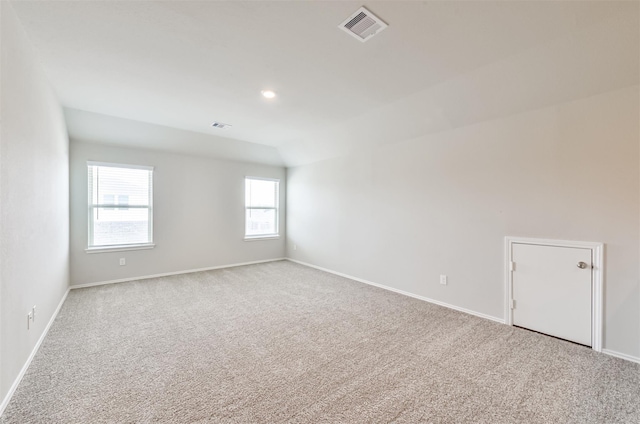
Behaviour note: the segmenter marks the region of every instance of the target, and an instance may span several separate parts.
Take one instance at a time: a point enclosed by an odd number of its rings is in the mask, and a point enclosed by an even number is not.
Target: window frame
[[[88,197],[87,202],[87,211],[88,225],[87,244],[86,253],[112,252],[131,250],[151,249],[155,247],[153,240],[153,198],[154,166],[91,161],[87,161],[87,193]],[[148,209],[148,221],[149,241],[142,243],[135,243],[112,245],[93,245],[94,240],[94,230],[93,213],[96,208],[103,208],[107,207],[116,209],[120,209],[114,197],[114,204],[93,204],[93,181],[89,180],[89,168],[93,166],[106,167],[125,169],[130,169],[145,170],[150,172],[149,191],[149,202],[148,206],[134,205],[127,205],[127,209]]]
[[[280,179],[276,178],[259,177],[251,176],[245,176],[244,179],[244,222],[244,241],[251,241],[275,239],[280,238],[280,227],[279,223],[280,219]],[[273,207],[254,207],[248,206],[246,201],[247,193],[247,180],[253,180],[270,181],[276,183],[275,206]],[[255,235],[247,235],[247,211],[250,209],[259,209],[263,210],[267,209],[271,209],[275,211],[275,233]]]

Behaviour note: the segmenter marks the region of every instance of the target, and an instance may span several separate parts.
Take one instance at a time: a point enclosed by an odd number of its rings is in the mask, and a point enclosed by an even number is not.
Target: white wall
[[[51,89],[30,44],[9,3],[1,1],[1,84],[0,205],[0,402],[4,399],[67,290],[69,277],[69,252],[68,140],[61,107]],[[37,305],[36,322],[27,331],[27,314],[33,305]]]
[[[605,348],[640,358],[639,213],[639,90],[636,86],[589,98],[380,147],[353,155],[288,169],[288,257],[503,319],[503,245],[505,236],[515,236],[605,242]],[[439,274],[449,275],[449,285],[441,286],[438,282]]]
[[[285,252],[285,226],[284,215],[286,170],[282,167],[213,159],[144,149],[136,149],[82,142],[71,140],[71,284],[76,285],[255,261],[282,258]],[[87,160],[118,163],[154,166],[154,249],[86,254],[87,240]],[[256,176],[281,179],[281,199],[280,216],[281,238],[276,240],[244,241],[244,176]],[[126,258],[126,266],[119,266],[119,258]]]
[[[209,134],[200,133],[143,122],[126,119],[80,110],[65,108],[65,117],[70,138],[78,141],[117,145],[121,147],[133,148],[150,149],[167,152],[243,162],[250,162],[278,166],[284,165],[279,153],[275,147],[233,139],[225,138],[226,130],[218,130],[211,128]]]

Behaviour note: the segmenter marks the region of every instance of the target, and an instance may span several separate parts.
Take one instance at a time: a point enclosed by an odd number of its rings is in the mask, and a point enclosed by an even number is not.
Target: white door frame
[[[591,329],[592,349],[598,352],[602,351],[603,279],[603,253],[604,247],[603,243],[572,241],[515,237],[507,236],[505,239],[505,300],[504,305],[505,315],[505,324],[513,326],[513,311],[511,307],[513,295],[513,287],[511,263],[512,261],[512,246],[514,243],[536,245],[575,248],[582,248],[591,250],[592,267],[591,271],[592,283],[592,315]]]

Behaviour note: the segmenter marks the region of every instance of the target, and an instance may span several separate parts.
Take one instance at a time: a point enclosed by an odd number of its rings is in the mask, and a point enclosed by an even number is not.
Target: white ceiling
[[[100,120],[100,114],[190,131],[198,143],[182,143],[179,136],[166,137],[155,147],[200,154],[208,141],[213,156],[217,148],[237,151],[237,158],[276,164],[278,154],[287,167],[312,162],[374,145],[397,142],[424,134],[446,130],[579,98],[639,83],[639,2],[568,1],[538,2],[500,1],[411,1],[357,2],[335,1],[12,1],[13,6],[38,52],[63,106],[88,112],[68,111],[70,136],[86,139]],[[389,28],[362,44],[336,27],[363,4],[387,23]],[[123,143],[123,131],[96,131],[98,141]],[[140,130],[130,143],[153,147],[153,139]],[[269,87],[279,94],[274,102],[263,99],[259,92]],[[125,121],[105,117],[101,127],[128,126]],[[234,125],[222,131],[209,127],[214,120]],[[250,158],[241,153],[255,148]],[[193,133],[207,134],[211,137],[196,137]]]

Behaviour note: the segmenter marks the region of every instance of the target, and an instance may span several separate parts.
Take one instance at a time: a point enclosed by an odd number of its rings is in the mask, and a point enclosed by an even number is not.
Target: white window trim
[[[127,164],[114,163],[94,161],[87,161],[87,166],[93,166],[112,167],[119,168],[138,169],[152,171],[154,170],[154,166]]]
[[[244,237],[244,241],[251,241],[270,240],[275,240],[280,239],[280,235],[279,234],[277,235],[270,235],[250,236],[246,236]]]
[[[155,247],[155,243],[147,243],[143,244],[121,245],[107,246],[89,247],[85,249],[85,252],[91,254],[91,253],[114,252],[152,249]]]
[[[244,241],[274,240],[280,238],[280,227],[279,223],[280,219],[280,179],[263,177],[245,176],[244,180],[245,182],[245,191],[244,195],[246,200],[246,179],[255,180],[271,181],[278,183],[277,187],[275,207],[247,207],[246,202],[244,208],[244,213],[245,217],[244,224],[245,229],[244,232]],[[246,233],[246,211],[249,209],[274,209],[276,212],[276,232],[271,234],[253,235],[248,236]]]
[[[152,175],[151,186],[149,196],[149,206],[129,205],[126,208],[140,208],[149,210],[149,242],[124,245],[92,246],[91,243],[93,240],[93,217],[92,213],[95,208],[106,207],[112,207],[114,205],[92,204],[89,197],[87,207],[88,229],[86,253],[116,252],[120,251],[154,249],[155,245],[153,242],[153,176],[154,166],[139,165],[92,161],[87,161],[87,173],[89,167],[96,166],[144,170],[151,171]],[[87,186],[91,183],[87,180]]]

